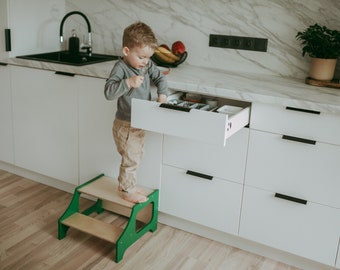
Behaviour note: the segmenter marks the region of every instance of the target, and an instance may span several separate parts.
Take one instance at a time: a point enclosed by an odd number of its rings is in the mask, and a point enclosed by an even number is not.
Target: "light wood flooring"
[[[156,232],[146,234],[127,250],[122,261],[118,264],[114,262],[115,250],[115,245],[71,229],[63,240],[57,240],[57,220],[64,211],[72,198],[72,194],[62,191],[4,171],[0,170],[0,270],[13,270],[20,269],[24,270],[49,269],[61,270],[92,269],[158,270],[247,270],[296,270],[296,268],[235,248],[180,230],[161,224],[160,223]],[[98,218],[117,225],[124,226],[126,219],[104,211]],[[81,198],[81,204],[85,207],[91,203],[87,200]]]

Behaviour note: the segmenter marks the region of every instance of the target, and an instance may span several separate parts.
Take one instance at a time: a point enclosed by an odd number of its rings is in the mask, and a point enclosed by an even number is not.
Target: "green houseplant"
[[[311,57],[312,61],[311,60],[310,77],[318,80],[329,80],[333,79],[337,58],[340,57],[340,32],[336,30],[331,30],[324,26],[321,26],[317,24],[314,24],[305,29],[303,32],[298,32],[296,36],[297,40],[301,40],[302,50],[302,56],[306,56],[304,55],[307,54]]]

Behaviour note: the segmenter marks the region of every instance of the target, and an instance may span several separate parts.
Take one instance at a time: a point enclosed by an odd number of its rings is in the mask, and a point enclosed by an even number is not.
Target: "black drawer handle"
[[[294,202],[306,205],[307,204],[307,200],[302,199],[286,195],[279,193],[275,193],[275,197],[278,198]]]
[[[60,75],[74,77],[75,75],[76,74],[61,71],[56,71],[55,74]]]
[[[7,66],[9,64],[2,62],[0,62],[0,66]]]
[[[213,178],[213,176],[208,175],[200,173],[194,171],[188,170],[186,173],[186,174],[202,178],[210,180],[214,179]]]
[[[283,135],[282,138],[283,139],[297,142],[309,144],[314,145],[316,144],[316,141],[314,140],[307,139],[291,136],[287,135]]]
[[[319,116],[320,112],[321,111],[316,111],[312,110],[304,109],[292,107],[287,106],[286,109],[287,110],[289,110],[301,112],[313,114],[318,114]]]
[[[186,112],[190,112],[191,109],[186,107],[183,107],[171,104],[163,103],[162,102],[159,106],[159,107],[169,109],[180,111]]]

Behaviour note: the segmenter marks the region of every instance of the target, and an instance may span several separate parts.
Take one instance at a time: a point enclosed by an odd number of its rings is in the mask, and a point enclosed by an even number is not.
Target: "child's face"
[[[124,57],[124,61],[132,67],[136,69],[140,69],[147,65],[149,61],[151,56],[154,54],[154,50],[150,47],[148,46],[142,47],[144,48],[138,47],[132,48],[124,47],[123,50]]]

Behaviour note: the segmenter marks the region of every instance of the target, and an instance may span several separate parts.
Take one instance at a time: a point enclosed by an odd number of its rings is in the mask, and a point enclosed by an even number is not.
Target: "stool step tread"
[[[79,213],[75,213],[61,222],[62,224],[77,229],[81,231],[95,236],[101,239],[114,243],[116,243],[118,239],[122,233],[124,229],[104,222],[88,216]]]
[[[103,176],[97,180],[79,189],[79,192],[88,195],[104,200],[118,204],[124,206],[131,208],[135,205],[135,204],[125,200],[120,197],[118,190],[118,181],[115,179],[105,176]],[[142,188],[147,192],[147,196],[148,195],[154,191],[152,189]]]

